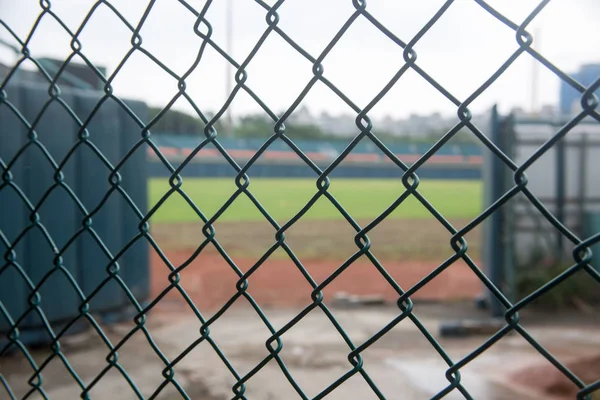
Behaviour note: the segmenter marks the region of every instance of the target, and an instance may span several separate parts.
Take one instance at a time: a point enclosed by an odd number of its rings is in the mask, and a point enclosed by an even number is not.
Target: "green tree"
[[[334,139],[335,137],[322,131],[318,126],[310,124],[290,124],[286,126],[285,134],[292,139],[312,140],[325,139]]]
[[[198,116],[194,116],[177,110],[170,109],[165,113],[158,120],[151,128],[151,131],[156,134],[165,133],[179,135],[203,135],[205,124]],[[150,107],[149,111],[150,121],[162,111],[162,108]],[[215,126],[218,132],[223,132],[221,125],[218,120]]]
[[[234,129],[234,136],[244,138],[265,138],[274,134],[274,128],[275,122],[259,115],[249,115],[241,118],[239,122]],[[334,136],[324,133],[318,126],[310,124],[304,124],[290,123],[286,125],[285,134],[292,139],[308,140],[327,139],[334,139]]]
[[[274,123],[271,121],[261,116],[255,115],[249,115],[241,118],[238,124],[234,126],[233,132],[234,136],[242,138],[265,138],[270,136],[274,133],[273,129]]]

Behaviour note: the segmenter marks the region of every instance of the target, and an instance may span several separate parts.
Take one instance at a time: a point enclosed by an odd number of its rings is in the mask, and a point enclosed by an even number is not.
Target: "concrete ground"
[[[444,377],[447,366],[410,320],[404,320],[363,353],[365,369],[385,397],[389,399],[429,399],[449,384]],[[281,337],[284,344],[281,356],[291,374],[308,398],[312,398],[352,368],[346,357],[350,350],[331,323],[319,309],[315,309]],[[536,382],[521,378],[540,367],[551,365],[517,334],[510,334],[461,370],[462,382],[473,398],[494,400],[523,399],[556,399],[567,398],[564,392],[553,394],[531,388]],[[600,317],[587,315],[556,318],[536,314],[520,318],[526,329],[563,363],[600,353]],[[228,310],[210,328],[210,335],[240,375],[244,375],[268,355],[265,345],[269,332],[251,308],[240,306]],[[217,400],[232,398],[235,379],[206,340],[198,345],[177,364],[174,377],[192,399]],[[166,304],[148,317],[147,327],[155,343],[169,360],[173,360],[199,337],[200,322],[181,304]],[[492,334],[488,333],[461,338],[441,338],[439,332],[441,324],[466,318],[485,318],[471,303],[443,305],[416,303],[414,310],[429,331],[433,333],[453,360],[457,361],[474,350]],[[164,380],[161,374],[164,364],[151,348],[146,337],[139,331],[129,339],[119,352],[119,363],[138,388],[143,398],[149,398]],[[92,330],[68,338],[62,344],[61,349],[85,385],[90,384],[106,365],[107,348]],[[332,312],[356,345],[361,344],[399,314],[397,308],[386,305],[360,308],[332,308]],[[252,400],[300,399],[275,360],[271,361],[247,381],[245,397]],[[43,370],[43,386],[50,399],[79,399],[81,390],[56,357]],[[27,382],[32,374],[31,368],[18,353],[0,359],[0,372],[7,381],[17,398],[22,398],[30,387]],[[91,390],[90,395],[93,399],[133,399],[138,398],[117,368],[111,368]],[[378,398],[358,373],[329,394],[326,399],[374,399]],[[285,325],[299,310],[267,309],[266,314],[276,330]],[[113,343],[117,343],[133,327],[129,323],[104,328]],[[169,400],[182,398],[173,385],[169,383],[155,398]],[[43,347],[32,352],[38,364],[49,354]],[[551,371],[538,376],[536,381],[554,379]],[[445,398],[452,399],[464,398],[454,390]],[[0,398],[6,398],[3,387],[0,383]]]

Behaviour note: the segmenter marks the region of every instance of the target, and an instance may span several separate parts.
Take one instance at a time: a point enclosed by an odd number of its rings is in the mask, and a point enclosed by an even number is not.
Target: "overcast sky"
[[[456,0],[442,18],[417,44],[418,64],[460,100],[464,100],[500,66],[517,47],[514,33],[471,0]],[[402,50],[361,16],[323,62],[325,75],[359,106],[364,107],[403,64]],[[577,69],[581,64],[600,61],[600,0],[552,0],[527,30],[537,34],[534,46],[559,67],[569,72]],[[289,106],[312,76],[312,65],[273,32],[248,67],[248,85],[277,113]],[[141,32],[144,47],[177,73],[182,74],[195,59],[201,40],[193,31],[195,17],[175,0],[157,0]],[[288,0],[279,8],[280,27],[316,58],[354,10],[351,0]],[[107,67],[110,74],[130,47],[131,32],[103,4],[96,11],[80,36],[82,51],[94,63]],[[372,111],[372,115],[402,117],[415,113],[441,112],[446,115],[455,115],[457,108],[414,72],[409,71]],[[164,72],[142,53],[136,51],[114,81],[115,94],[128,98],[143,99],[153,105],[165,105],[177,91],[176,81]],[[529,110],[531,104],[532,58],[525,54],[487,91],[470,106],[474,112],[484,111],[497,102],[504,111],[519,105]],[[368,0],[367,10],[407,43],[444,2],[440,1]],[[203,111],[216,111],[222,106],[226,96],[226,61],[209,47],[199,66],[187,80],[187,91]],[[233,57],[241,63],[266,28],[265,10],[251,0],[231,0],[233,4]],[[55,21],[45,17],[31,41],[30,50],[34,57],[49,56],[63,58],[69,54],[69,37]],[[31,0],[10,1],[0,0],[0,17],[24,39],[40,11],[39,2]],[[347,113],[352,111],[326,87],[318,83],[303,102],[312,112]],[[81,0],[52,0],[52,8],[74,32],[94,2]],[[489,0],[490,4],[516,23],[521,23],[539,2],[528,0]],[[222,47],[226,46],[226,0],[214,0],[206,16],[214,30],[213,38]],[[539,69],[538,104],[557,103],[559,80],[542,65]],[[147,0],[111,0],[132,25],[136,25],[148,4]],[[259,108],[247,94],[241,92],[232,105],[235,114],[254,112]],[[15,59],[9,52],[0,51],[0,60],[6,63]],[[0,38],[10,41],[9,35],[0,26]],[[199,10],[206,1],[189,0]],[[190,110],[183,101],[178,101],[176,108]]]

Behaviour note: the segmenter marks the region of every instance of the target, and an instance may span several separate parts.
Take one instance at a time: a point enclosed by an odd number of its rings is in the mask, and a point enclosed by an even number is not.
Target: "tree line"
[[[151,128],[153,134],[167,133],[174,135],[203,135],[205,124],[199,117],[195,117],[186,113],[174,110],[168,110]],[[240,118],[238,122],[230,130],[218,120],[214,128],[221,134],[237,138],[269,138],[273,133],[274,122],[260,115],[247,115]],[[286,123],[285,134],[292,139],[301,140],[310,140],[347,141],[347,138],[341,138],[340,136],[325,132],[317,125],[296,123]],[[375,129],[374,134],[385,143],[432,143],[438,140],[449,128],[445,130],[434,130],[411,136],[399,136],[388,132]],[[452,140],[453,143],[479,143],[478,139],[471,133],[464,129],[456,134]],[[150,108],[149,115],[152,119],[160,113],[161,108]]]

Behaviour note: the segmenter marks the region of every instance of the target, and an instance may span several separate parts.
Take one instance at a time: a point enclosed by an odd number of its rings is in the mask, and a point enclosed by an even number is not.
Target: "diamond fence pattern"
[[[183,75],[178,75],[146,49],[140,32],[157,1],[149,1],[140,21],[128,21],[110,1],[96,1],[76,32],[72,31],[53,10],[51,1],[39,2],[39,15],[27,37],[21,37],[0,17],[1,28],[11,36],[20,53],[19,59],[0,85],[0,107],[8,108],[21,122],[28,132],[28,142],[12,159],[0,160],[1,176],[0,191],[15,191],[31,213],[30,225],[12,242],[0,231],[3,254],[0,277],[8,270],[16,271],[29,287],[28,308],[22,315],[11,315],[5,305],[0,303],[0,313],[12,326],[0,355],[16,350],[26,357],[32,370],[27,397],[38,395],[48,398],[42,379],[46,366],[53,360],[60,360],[81,390],[81,398],[89,398],[92,387],[103,384],[103,378],[110,369],[118,370],[129,383],[133,396],[144,398],[119,361],[118,350],[136,333],[141,332],[165,365],[151,398],[155,398],[170,384],[185,398],[189,398],[176,373],[177,364],[200,343],[207,342],[219,356],[237,382],[232,388],[233,399],[245,399],[246,383],[268,363],[274,360],[300,398],[309,398],[293,377],[280,354],[285,342],[282,336],[314,309],[320,309],[328,318],[348,347],[348,371],[313,398],[322,399],[354,375],[360,375],[379,399],[386,397],[372,380],[361,354],[402,320],[411,320],[447,365],[447,386],[433,398],[441,398],[455,390],[470,399],[469,389],[461,383],[460,369],[509,333],[516,332],[579,388],[578,399],[590,398],[592,392],[600,388],[600,382],[583,382],[532,337],[519,321],[519,311],[579,270],[600,284],[600,274],[590,266],[591,246],[600,241],[600,232],[589,238],[579,238],[560,223],[528,189],[526,170],[585,117],[600,121],[595,92],[600,86],[600,78],[585,88],[531,47],[534,38],[526,29],[550,1],[542,1],[519,26],[483,1],[475,1],[481,8],[514,32],[518,48],[494,73],[466,99],[458,99],[441,85],[419,65],[415,46],[453,4],[448,0],[413,38],[399,38],[370,13],[366,0],[352,0],[354,11],[320,54],[309,54],[279,27],[279,9],[285,0],[279,0],[272,5],[256,0],[265,11],[265,31],[245,60],[236,60],[212,39],[213,29],[206,15],[213,2],[208,0],[200,9],[179,0],[197,19],[193,29],[202,44],[194,62]],[[469,106],[521,56],[529,55],[581,93],[582,110],[563,126],[523,164],[517,165],[491,142],[483,131],[472,123]],[[575,245],[572,266],[516,303],[509,301],[470,257],[465,235],[518,194],[522,193],[566,239]],[[456,227],[441,215],[419,191],[419,168],[459,131],[467,128],[484,146],[513,171],[514,186],[465,226]],[[505,308],[505,325],[480,346],[462,359],[452,359],[413,312],[412,295],[458,260],[463,260]],[[435,143],[420,159],[409,166],[391,152],[375,133],[368,113],[409,70],[416,72],[456,106],[458,122]],[[410,196],[417,199],[449,233],[454,254],[413,287],[402,288],[372,253],[369,233]],[[404,57],[404,63],[392,78],[364,108],[358,106],[329,80],[322,62],[357,19],[367,20],[395,44]],[[330,183],[329,175],[360,141],[372,141],[403,173],[404,193],[367,226],[360,226],[328,190]],[[397,293],[398,316],[364,343],[353,342],[333,315],[323,299],[323,290],[359,257],[366,257]],[[359,133],[327,168],[322,169],[303,153],[286,134],[285,122],[317,82],[323,83],[355,112]],[[87,210],[63,178],[61,169],[72,155],[84,146],[90,148],[111,172],[109,194],[119,192],[139,218],[138,233],[118,254],[112,254],[95,231],[92,219],[103,205]],[[320,197],[332,203],[355,231],[356,252],[322,283],[314,281],[286,241],[286,231],[304,215]],[[279,225],[253,195],[249,169],[274,141],[283,141],[314,171],[316,190],[309,202],[284,225]],[[277,115],[248,85],[246,68],[270,35],[278,35],[312,64],[313,76],[295,100],[281,115]],[[280,248],[286,252],[313,289],[310,295],[312,302],[279,330],[275,329],[248,290],[248,279],[274,251]],[[213,224],[239,196],[247,196],[273,228],[275,241],[265,254],[246,272],[241,271],[220,245]],[[113,81],[133,53],[141,53],[177,80],[178,91],[159,115],[146,125],[123,101],[113,94]],[[246,298],[272,335],[265,343],[269,354],[244,376],[239,373],[221,350],[209,328],[241,297]],[[207,320],[180,286],[180,273],[206,246],[214,246],[238,276],[235,295]],[[248,93],[273,121],[273,134],[244,166],[238,164],[221,144],[215,126],[240,91]],[[204,239],[187,263],[177,266],[172,264],[152,237],[148,221],[170,196],[181,195],[204,222]],[[235,192],[212,217],[208,218],[186,194],[184,181],[180,175],[197,152],[211,143],[237,172]],[[178,291],[202,324],[198,338],[176,358],[167,359],[146,327],[147,315],[169,291]],[[204,123],[205,138],[177,168],[170,164],[153,142],[151,132],[153,125],[179,99],[187,100]],[[118,17],[131,32],[131,47],[113,73],[106,77],[87,57],[85,45],[79,39],[80,33],[101,6]],[[120,170],[135,150],[148,145],[171,173],[169,190],[145,216],[133,202],[121,185]],[[120,276],[117,258],[137,241],[148,241],[170,270],[168,287],[147,305],[141,305]],[[233,90],[218,112],[209,120],[186,91],[186,79],[201,62],[206,46],[212,47],[237,70]],[[104,102],[110,99],[118,103],[140,125],[139,140],[118,163],[112,164],[95,146],[87,125]],[[61,350],[60,341],[69,327],[80,319],[88,320],[107,347],[106,366],[93,380],[84,383]],[[89,302],[109,281],[118,282],[136,310],[135,327],[117,343],[112,343],[89,310]],[[63,99],[57,83],[66,65],[74,59],[81,59],[104,83],[104,94],[88,118],[83,121]],[[106,279],[93,291],[86,296],[63,263],[62,254],[83,234],[91,235],[111,261],[106,268]],[[82,228],[61,248],[57,247],[38,212],[41,203],[54,190],[65,190],[83,212]],[[25,61],[35,64],[48,83],[48,101],[36,119],[29,121],[11,101],[5,88]],[[11,167],[28,147],[38,147],[53,166],[55,182],[38,204],[32,203],[11,176]],[[58,332],[54,330],[44,315],[44,303],[38,291],[52,274],[64,274],[80,298],[79,315]],[[59,104],[79,127],[78,141],[63,159],[54,159],[36,133],[36,126],[45,109],[54,103]],[[71,38],[71,53],[53,76],[29,51],[28,44],[45,18],[57,21]],[[36,285],[20,263],[15,247],[29,230],[40,231],[54,251],[53,266]],[[52,352],[44,361],[36,361],[20,336],[19,326],[29,314],[38,314],[52,342]],[[15,398],[8,381],[0,372],[2,397]]]

